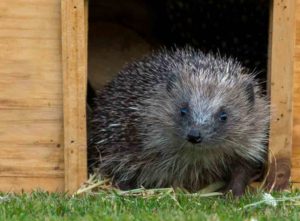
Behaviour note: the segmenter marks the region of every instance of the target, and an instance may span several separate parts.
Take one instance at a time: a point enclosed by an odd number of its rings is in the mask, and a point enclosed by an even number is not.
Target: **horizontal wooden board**
[[[16,121],[26,123],[24,122],[40,120],[45,122],[52,121],[56,121],[54,120],[60,121],[60,118],[58,118],[57,114],[61,109],[61,104],[56,104],[57,100],[54,100],[55,103],[51,102],[48,100],[46,104],[48,104],[38,108],[32,108],[32,106],[33,105],[29,106],[25,102],[22,106],[18,104],[14,106],[14,110],[12,106],[12,104],[8,105],[1,104],[0,111],[0,117],[3,121],[10,122],[14,122]],[[22,109],[22,115],[18,115],[20,109]],[[26,107],[29,108],[24,110],[24,106],[23,105],[28,106]],[[9,109],[11,111],[4,111],[5,109]]]
[[[60,3],[60,1],[56,0],[2,0],[0,3],[0,8],[1,14],[3,17],[16,19],[21,18],[27,19],[30,18],[35,18],[33,19],[38,20],[40,21],[35,21],[34,24],[38,25],[44,20],[42,19],[46,20],[46,21],[45,25],[46,27],[48,22],[53,20],[54,19],[60,19],[60,8],[58,8]],[[22,27],[17,28],[22,30]],[[42,27],[44,26],[40,26],[38,27]]]
[[[64,177],[64,167],[63,150],[61,146],[55,144],[51,145],[47,145],[46,147],[42,144],[38,145],[33,145],[31,146],[21,145],[18,147],[14,146],[5,147],[0,147],[0,177],[6,176],[9,177],[16,177],[20,176],[25,177]]]
[[[28,143],[35,144],[57,142],[61,143],[62,135],[58,133],[62,131],[62,126],[60,120],[51,120],[44,121],[46,120],[26,121],[8,121],[6,120],[0,121],[0,141],[1,147],[9,146],[12,143],[22,144],[23,143]],[[19,114],[23,113],[20,109]],[[8,145],[4,145],[7,143]]]
[[[60,192],[64,191],[64,182],[63,178],[48,178],[44,177],[40,178],[34,177],[0,177],[0,183],[1,191],[4,192],[19,192],[24,191],[28,192],[39,189],[52,192],[56,191]]]

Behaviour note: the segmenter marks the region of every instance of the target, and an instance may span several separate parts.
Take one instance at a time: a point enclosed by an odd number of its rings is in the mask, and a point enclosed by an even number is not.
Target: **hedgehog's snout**
[[[199,143],[203,142],[202,141],[202,136],[200,131],[196,129],[191,129],[188,134],[187,136],[187,140],[192,143],[194,144]]]

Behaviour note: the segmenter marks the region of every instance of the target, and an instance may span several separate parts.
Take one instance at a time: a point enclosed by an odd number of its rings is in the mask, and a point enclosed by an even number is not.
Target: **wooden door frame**
[[[87,0],[61,0],[61,7],[62,29],[62,55],[63,77],[63,103],[64,125],[64,160],[65,182],[65,191],[72,192],[76,191],[79,187],[87,178],[87,141],[86,118],[86,98],[87,76],[87,52],[88,4]]]
[[[296,27],[295,16],[296,0],[273,0],[270,7],[271,12],[270,14],[269,51],[268,74],[268,88],[271,104],[271,118],[269,144],[269,168],[267,178],[267,187],[271,189],[278,190],[284,189],[289,187],[289,183],[291,176],[291,168],[293,120],[293,89],[295,42]]]

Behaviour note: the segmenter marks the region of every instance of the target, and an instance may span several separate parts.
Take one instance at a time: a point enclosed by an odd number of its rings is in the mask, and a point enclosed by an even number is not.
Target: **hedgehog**
[[[183,48],[162,49],[125,66],[112,81],[101,90],[97,92],[94,109],[90,117],[89,128],[89,166],[93,171],[97,171],[103,176],[111,179],[114,185],[122,189],[144,188],[163,188],[167,187],[180,188],[193,192],[215,182],[221,182],[225,183],[224,191],[231,190],[235,196],[243,195],[247,186],[264,164],[266,160],[269,116],[269,103],[253,73],[244,67],[235,59],[201,51],[190,47]]]

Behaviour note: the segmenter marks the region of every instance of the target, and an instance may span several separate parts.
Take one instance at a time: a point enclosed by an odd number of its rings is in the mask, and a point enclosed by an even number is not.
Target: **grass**
[[[259,201],[263,199],[263,193],[251,194],[247,194],[243,197],[239,199],[233,199],[230,195],[224,196],[201,197],[196,194],[194,195],[167,191],[153,194],[135,196],[130,194],[121,195],[116,192],[100,192],[96,194],[89,193],[76,196],[69,196],[65,194],[41,192],[37,191],[30,194],[23,194],[19,195],[9,194],[2,194],[0,198],[0,220],[25,220],[23,221],[42,220],[54,221],[61,220],[70,220],[74,221],[79,220],[155,220],[210,220],[214,221],[223,220],[231,220],[229,221],[242,220],[300,220],[300,199],[292,200],[291,197],[300,197],[300,192],[284,192],[271,194],[277,199],[289,199],[278,203],[276,207],[263,203],[255,206],[243,207]]]

